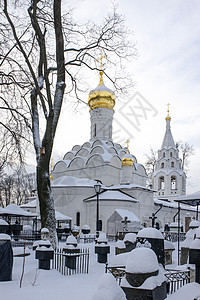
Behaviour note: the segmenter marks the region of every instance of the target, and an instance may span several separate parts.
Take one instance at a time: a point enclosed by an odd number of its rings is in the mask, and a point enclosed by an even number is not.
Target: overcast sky
[[[127,26],[134,31],[135,40],[137,44],[138,56],[128,67],[129,71],[134,77],[136,84],[129,97],[123,100],[128,105],[124,105],[118,100],[115,109],[114,134],[113,139],[124,144],[125,139],[131,138],[130,150],[137,158],[140,163],[145,163],[145,153],[149,153],[151,147],[157,151],[161,146],[165,131],[165,120],[167,108],[167,103],[170,103],[171,127],[175,142],[181,140],[195,146],[195,154],[190,160],[190,169],[188,181],[187,193],[194,192],[200,189],[200,177],[199,173],[200,165],[200,87],[199,83],[200,77],[200,0],[118,0],[118,12],[125,16]],[[62,157],[68,151],[76,144],[82,144],[90,138],[90,129],[89,108],[83,108],[75,113],[73,107],[64,108],[58,128],[54,148],[55,163],[58,156]],[[72,5],[77,7],[73,15],[83,21],[89,19],[101,21],[111,8],[111,2],[107,0],[98,1],[94,0],[74,0]],[[132,108],[137,115],[137,101],[135,93],[148,110],[138,119],[134,117]],[[98,73],[95,80],[91,77],[91,89],[95,88],[98,83]],[[106,80],[106,85],[112,89],[112,84]],[[87,101],[87,93],[84,100]]]

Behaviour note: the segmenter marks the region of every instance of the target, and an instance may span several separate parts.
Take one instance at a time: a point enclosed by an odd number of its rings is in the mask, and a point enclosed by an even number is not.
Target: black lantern
[[[99,234],[99,229],[100,231],[99,224],[99,194],[101,190],[101,186],[100,182],[96,181],[98,182],[94,185],[94,187],[97,197],[97,206],[96,221],[96,235],[98,238]]]

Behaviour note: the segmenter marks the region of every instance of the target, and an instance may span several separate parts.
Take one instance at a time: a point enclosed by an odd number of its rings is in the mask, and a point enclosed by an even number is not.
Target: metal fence
[[[178,234],[179,233],[166,231],[162,234],[164,235],[164,239],[169,241],[172,242],[177,242],[178,240]],[[186,233],[181,232],[180,235],[180,241],[184,241],[186,236]]]
[[[165,275],[167,279],[167,290],[168,294],[172,294],[173,293],[177,290],[184,285],[188,283],[190,283],[190,270],[183,271],[177,270],[173,270],[167,269]]]
[[[89,270],[89,249],[80,249],[80,253],[66,253],[61,249],[57,249],[54,253],[54,258],[52,262],[52,268],[56,269],[57,270],[63,275],[70,275],[79,273],[83,273],[87,274]],[[67,266],[66,261],[67,260],[68,260],[70,259],[74,260],[74,264],[72,268]]]
[[[181,270],[176,270],[166,269],[165,276],[167,280],[167,293],[169,294],[173,293],[185,284],[190,283],[190,270],[180,271]],[[109,272],[114,276],[116,280],[119,284],[120,285],[122,279],[125,275],[125,267],[111,267],[106,264],[105,271],[106,273]]]
[[[29,247],[31,247],[32,246],[34,241],[42,239],[41,238],[41,233],[35,231],[31,233],[21,232],[20,234],[16,235],[11,234],[11,243],[12,247],[24,247],[24,244]]]

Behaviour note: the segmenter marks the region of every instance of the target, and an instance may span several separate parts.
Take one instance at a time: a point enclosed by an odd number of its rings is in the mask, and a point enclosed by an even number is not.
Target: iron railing
[[[166,271],[165,275],[167,279],[167,290],[168,294],[172,294],[173,293],[177,290],[184,285],[188,283],[190,283],[190,270],[180,271],[181,270],[176,270],[166,269]]]
[[[181,270],[176,270],[166,269],[165,276],[167,280],[167,293],[169,294],[173,293],[185,284],[190,283],[190,270],[180,271]],[[120,266],[111,267],[106,264],[105,271],[106,273],[109,272],[114,276],[116,280],[119,284],[120,285],[122,279],[125,275],[125,266]]]
[[[63,249],[57,249],[54,253],[54,258],[52,262],[52,268],[57,270],[63,275],[70,275],[80,273],[85,273],[87,274],[89,270],[89,249],[80,249],[80,251],[81,252],[72,254],[74,253],[69,254],[64,252]],[[75,268],[73,268],[73,269],[66,266],[66,258],[69,258],[70,256],[72,257],[76,257]]]
[[[177,242],[178,240],[178,233],[174,232],[165,231],[163,234],[164,235],[164,239],[169,241],[172,242]],[[184,241],[186,237],[186,233],[182,232],[179,233],[180,235],[180,241]]]

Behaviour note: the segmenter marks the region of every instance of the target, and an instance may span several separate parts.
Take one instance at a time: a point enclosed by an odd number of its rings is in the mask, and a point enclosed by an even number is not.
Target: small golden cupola
[[[90,91],[88,99],[88,104],[91,110],[97,107],[103,107],[111,109],[113,109],[115,105],[115,100],[116,98],[114,92],[105,86],[103,79],[103,69],[102,71],[103,66],[102,61],[103,57],[101,54],[100,62],[101,60],[101,64],[100,66],[101,70],[99,72],[100,76],[100,80],[98,86],[94,89]]]
[[[134,158],[133,160],[132,156],[129,151],[129,140],[127,140],[127,153],[123,156],[122,161],[122,167],[125,166],[133,166],[134,162]]]

